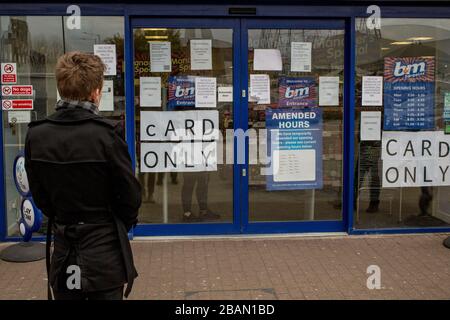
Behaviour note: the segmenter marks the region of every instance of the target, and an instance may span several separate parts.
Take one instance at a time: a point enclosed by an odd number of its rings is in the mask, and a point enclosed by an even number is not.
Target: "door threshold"
[[[226,235],[199,235],[177,236],[143,236],[133,237],[133,241],[162,241],[185,240],[248,240],[271,239],[301,238],[310,237],[347,237],[349,233],[343,232],[317,232],[315,233],[294,233],[272,234],[248,234]]]

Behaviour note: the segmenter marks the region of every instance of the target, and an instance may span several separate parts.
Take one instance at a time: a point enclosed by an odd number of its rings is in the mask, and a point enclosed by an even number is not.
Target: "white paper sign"
[[[360,134],[360,141],[377,141],[381,140],[381,111],[361,111]]]
[[[249,100],[250,101],[254,101],[258,104],[270,104],[270,80],[269,75],[261,74],[251,74],[250,77]]]
[[[106,69],[104,75],[107,76],[115,76],[116,74],[116,65],[117,67],[116,58],[116,46],[113,44],[95,44],[94,47],[94,54],[100,57],[103,62],[106,66]]]
[[[383,76],[362,76],[362,106],[383,106]]]
[[[27,123],[31,122],[31,112],[29,111],[8,111],[8,123]]]
[[[219,139],[219,116],[217,110],[204,110],[200,111],[192,110],[188,111],[141,111],[140,116],[140,137],[141,141],[178,141],[187,140],[210,141]]]
[[[273,150],[273,157],[274,162],[273,173],[273,178],[275,182],[305,181],[316,181],[316,150],[312,149],[313,150]]]
[[[430,186],[450,186],[450,135],[446,135],[441,131],[401,132],[396,131],[388,132],[384,131],[382,139],[382,150],[383,170],[382,187],[407,187]]]
[[[140,77],[140,107],[161,107],[161,77]]]
[[[171,42],[160,41],[156,42],[149,42],[150,48],[150,60],[151,72],[172,72],[171,63]]]
[[[221,102],[232,102],[233,100],[233,88],[232,86],[226,87],[218,87],[218,101]]]
[[[216,97],[217,96],[216,89],[216,78],[212,77],[195,77],[195,108],[216,108],[217,104]]]
[[[319,106],[339,106],[339,76],[325,76],[323,77],[319,77]]]
[[[276,49],[254,49],[254,56],[253,69],[256,71],[282,71],[282,59],[281,55],[280,50]]]
[[[102,96],[100,101],[99,110],[100,111],[114,111],[114,85],[112,80],[104,80],[104,82],[102,90]]]
[[[190,40],[191,67],[191,70],[212,70],[212,40],[208,39],[202,39],[200,40]]]
[[[217,142],[198,142],[190,143],[186,142],[174,143],[141,143],[141,172],[192,172],[213,171],[217,171]]]
[[[312,42],[291,42],[291,72],[311,72],[311,66],[312,62],[311,60]]]

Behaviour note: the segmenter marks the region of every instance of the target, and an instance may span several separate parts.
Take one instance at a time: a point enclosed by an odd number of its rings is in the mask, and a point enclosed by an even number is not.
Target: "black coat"
[[[127,232],[137,223],[137,216],[141,201],[141,188],[133,173],[131,162],[126,143],[123,138],[123,130],[119,122],[108,120],[88,110],[76,107],[60,109],[46,119],[30,123],[25,144],[25,165],[32,195],[36,204],[47,217],[54,217],[54,248],[49,275],[50,284],[53,288],[66,284],[57,283],[61,275],[66,273],[65,267],[72,256],[81,270],[81,290],[86,292],[110,289],[128,283],[126,297],[131,289],[133,281],[137,276]]]

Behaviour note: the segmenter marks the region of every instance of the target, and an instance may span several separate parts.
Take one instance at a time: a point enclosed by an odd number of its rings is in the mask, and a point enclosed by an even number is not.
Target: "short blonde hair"
[[[95,55],[76,51],[65,54],[58,59],[56,66],[55,77],[56,75],[57,87],[61,98],[69,100],[86,101],[90,99],[92,92],[103,87],[103,75],[106,68],[105,65],[99,57]]]

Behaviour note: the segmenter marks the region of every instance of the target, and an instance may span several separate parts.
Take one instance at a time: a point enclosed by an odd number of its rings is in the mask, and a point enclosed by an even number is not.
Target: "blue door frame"
[[[282,17],[296,20],[316,18],[321,19],[345,19],[345,79],[347,84],[344,88],[344,157],[343,170],[345,189],[343,189],[343,219],[345,230],[350,234],[372,234],[449,232],[450,228],[441,227],[421,228],[354,229],[352,204],[353,200],[354,162],[352,156],[354,152],[354,100],[355,66],[355,18],[368,16],[366,5],[342,5],[331,3],[327,6],[309,5],[266,5],[262,3],[251,6],[256,8],[257,16],[268,21]],[[86,16],[123,16],[125,20],[125,58],[126,70],[133,70],[132,60],[132,40],[131,25],[132,17],[140,17],[145,16],[155,21],[164,17],[179,17],[183,19],[188,16],[197,19],[210,18],[219,19],[231,17],[228,11],[230,5],[224,4],[217,5],[179,4],[136,4],[114,3],[107,4],[81,3],[82,14]],[[429,6],[425,6],[415,3],[397,4],[393,5],[380,3],[382,18],[450,18],[450,7],[443,4],[433,4]],[[26,16],[66,16],[67,4],[63,3],[48,4],[40,3],[11,3],[2,3],[0,10],[0,15],[7,16],[21,15]],[[3,148],[0,148],[0,241],[19,241],[20,237],[7,237],[5,174]],[[134,113],[129,113],[131,106],[129,98],[134,89],[127,79],[126,89],[127,103],[127,131],[130,154],[134,156],[135,138],[130,136],[130,131],[134,133]],[[181,234],[181,230],[165,225],[147,229],[149,235],[166,234]],[[209,232],[198,230],[197,234],[230,233],[242,232],[230,226],[229,230],[216,230],[216,227],[208,225]],[[279,230],[276,224],[267,224],[267,233],[282,232],[289,232],[281,225]],[[41,241],[46,240],[41,236],[35,236],[32,240]],[[300,231],[298,226],[292,225],[292,232]],[[3,141],[3,133],[0,129],[0,141]],[[0,120],[3,124],[3,114],[0,112]],[[235,61],[236,69],[241,61]],[[326,231],[330,229],[322,230],[317,229],[313,231]],[[309,226],[306,221],[303,227]],[[246,231],[251,234],[251,229]],[[237,14],[236,18],[242,17]],[[235,169],[235,180],[237,173]]]
[[[129,28],[126,32],[129,39],[133,39],[133,29],[141,28],[233,28],[233,83],[234,103],[233,108],[234,122],[234,129],[248,130],[248,99],[241,95],[242,90],[248,91],[248,35],[247,31],[252,28],[307,29],[340,29],[345,30],[345,20],[281,19],[272,19],[268,20],[258,19],[238,18],[200,19],[178,18],[156,19],[137,18],[129,20]],[[233,173],[234,180],[233,201],[233,223],[166,224],[146,224],[138,225],[134,230],[134,236],[167,235],[237,234],[242,233],[247,234],[268,233],[305,232],[342,232],[346,230],[346,218],[339,221],[300,221],[278,222],[249,222],[248,187],[248,175],[242,176],[241,173],[244,168],[248,173],[248,138],[245,140],[246,164],[238,164],[236,160],[238,143],[234,144],[235,163]],[[127,123],[127,139],[129,143],[129,149],[134,167],[136,167],[136,157],[134,141],[135,137],[134,80],[134,73],[129,71],[126,75]],[[126,70],[133,70],[133,42],[129,41],[126,50]],[[348,179],[344,179],[344,188],[350,185]],[[345,81],[344,86],[350,85]]]

